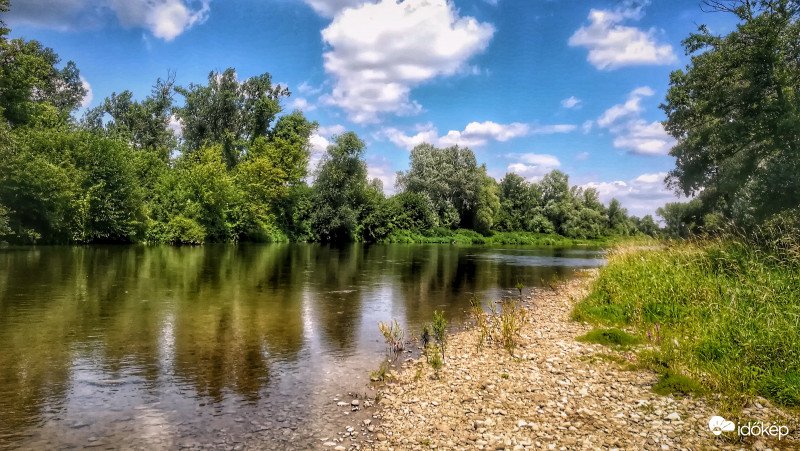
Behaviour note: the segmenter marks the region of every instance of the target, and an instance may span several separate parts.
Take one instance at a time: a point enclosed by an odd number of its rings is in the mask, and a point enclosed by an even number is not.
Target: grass
[[[619,329],[615,328],[609,329],[595,329],[582,336],[577,338],[578,341],[589,343],[595,343],[610,346],[628,346],[640,344],[644,341],[643,340]]]
[[[376,382],[380,382],[388,380],[391,378],[390,373],[390,366],[387,361],[383,361],[377,370],[370,371],[369,375],[371,381]]]
[[[705,394],[706,390],[699,382],[686,376],[670,372],[666,372],[661,375],[659,380],[653,388],[654,392],[661,395],[671,395],[694,396]]]
[[[640,363],[664,374],[659,390],[693,391],[695,387],[679,377],[682,373],[704,387],[725,394],[736,406],[758,394],[784,407],[800,407],[800,265],[800,245],[796,239],[757,239],[728,236],[724,238],[668,243],[658,249],[644,249],[625,245],[614,248],[608,255],[608,265],[601,270],[590,295],[577,304],[572,314],[573,319],[607,327],[632,327],[641,335],[648,334],[647,351],[639,354]],[[618,339],[598,331],[599,339],[613,341]]]
[[[408,243],[449,244],[472,245],[524,245],[547,246],[604,246],[624,240],[630,240],[630,237],[604,237],[593,239],[571,238],[556,234],[548,234],[528,232],[494,232],[490,235],[486,236],[472,230],[464,229],[452,230],[440,227],[434,229],[422,231],[401,230],[393,232],[382,242],[389,243]]]

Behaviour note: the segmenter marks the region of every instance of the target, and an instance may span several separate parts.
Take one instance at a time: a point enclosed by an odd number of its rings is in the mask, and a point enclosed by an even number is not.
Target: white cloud
[[[156,37],[170,41],[196,24],[204,22],[208,17],[210,9],[209,0],[188,3],[183,0],[110,0],[110,4],[123,26],[147,28]]]
[[[307,180],[310,182],[313,178],[314,172],[317,168],[328,147],[331,143],[328,139],[316,133],[311,135],[309,140],[311,145],[308,167],[307,168],[308,173]]]
[[[571,109],[577,107],[581,102],[582,101],[574,96],[572,96],[568,98],[561,101],[562,108],[563,107],[567,109]]]
[[[170,117],[167,127],[174,135],[178,137],[182,137],[183,127],[183,123],[178,117],[173,114]]]
[[[305,3],[312,7],[315,12],[322,17],[331,18],[347,8],[351,8],[359,6],[367,2],[364,0],[305,0]]]
[[[597,190],[601,201],[607,205],[612,198],[616,198],[624,208],[628,209],[629,214],[641,217],[647,214],[655,215],[655,210],[668,202],[679,201],[678,197],[666,187],[663,181],[667,174],[666,172],[643,174],[629,181],[593,182],[582,185],[583,188],[593,188]]]
[[[84,97],[81,102],[80,106],[85,108],[89,106],[93,99],[93,93],[92,88],[90,84],[83,76],[79,76],[82,84],[83,88],[86,89],[86,93]]]
[[[590,25],[579,28],[570,38],[568,42],[570,46],[581,46],[589,49],[587,60],[599,70],[610,70],[626,66],[643,65],[662,65],[674,63],[677,59],[671,45],[658,42],[656,29],[652,28],[646,32],[635,27],[620,25],[625,19],[638,20],[642,15],[641,6],[636,8],[621,8],[613,11],[591,9],[589,16]]]
[[[582,131],[584,134],[588,134],[592,129],[594,124],[594,121],[590,120],[588,120],[583,123],[581,127]]]
[[[575,161],[585,161],[589,159],[591,155],[590,154],[589,152],[580,152],[582,153],[578,153],[574,158]]]
[[[381,114],[417,114],[423,108],[409,97],[412,88],[437,77],[468,71],[467,62],[471,57],[485,49],[494,33],[492,24],[481,23],[472,17],[460,17],[454,5],[446,0],[382,0],[376,4],[369,3],[340,11],[329,26],[322,31],[322,39],[331,49],[324,54],[324,68],[335,78],[333,92],[325,97],[328,103],[339,106],[347,112],[350,120],[359,123],[375,123]]]
[[[346,132],[346,128],[340,124],[336,124],[331,126],[320,126],[317,131],[317,134],[322,136],[329,137],[342,134]]]
[[[554,125],[535,125],[531,130],[531,134],[545,134],[568,133],[574,131],[577,127],[571,124],[556,124]]]
[[[309,103],[306,98],[300,97],[296,97],[289,103],[289,108],[293,110],[300,110],[304,112],[309,112],[314,110],[318,107]]]
[[[629,95],[625,103],[612,106],[599,117],[596,122],[598,126],[607,129],[616,135],[613,143],[615,148],[623,148],[634,154],[655,156],[660,155],[666,155],[674,144],[674,140],[664,129],[659,121],[648,122],[641,118],[641,114],[644,110],[640,103],[642,98],[654,95],[654,91],[647,86],[634,89]]]
[[[383,156],[369,156],[366,158],[367,168],[367,175],[368,179],[372,179],[376,178],[382,181],[384,193],[388,195],[391,195],[395,193],[396,172],[393,168],[389,159]]]
[[[10,23],[14,24],[19,23],[62,30],[89,29],[100,28],[109,21],[111,16],[116,16],[119,23],[126,27],[139,27],[147,29],[156,37],[166,41],[170,41],[193,26],[204,22],[208,17],[210,10],[210,0],[26,0],[15,3],[10,13]]]
[[[399,147],[409,150],[422,143],[429,143],[436,146],[445,147],[456,145],[467,147],[479,147],[485,145],[490,141],[497,141],[504,142],[533,133],[552,133],[561,132],[564,126],[542,126],[532,127],[527,124],[520,123],[500,124],[490,121],[483,122],[470,122],[463,131],[451,130],[443,136],[439,136],[438,129],[431,123],[416,125],[417,134],[409,136],[397,128],[389,127],[383,127],[381,134]]]
[[[315,87],[304,81],[298,86],[297,91],[302,94],[309,95],[314,95],[318,94],[322,91],[322,87]]]
[[[547,154],[524,153],[526,154],[511,154],[506,157],[515,159],[518,161],[508,165],[507,172],[511,172],[521,176],[530,181],[538,181],[549,172],[561,166],[561,164],[557,157]]]

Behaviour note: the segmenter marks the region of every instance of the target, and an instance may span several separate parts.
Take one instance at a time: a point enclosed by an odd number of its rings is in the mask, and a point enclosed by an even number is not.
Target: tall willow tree
[[[670,185],[685,195],[698,195],[706,212],[719,212],[744,225],[754,225],[774,214],[797,208],[800,202],[800,72],[800,3],[796,0],[709,0],[704,3],[714,10],[735,14],[741,21],[736,30],[725,36],[712,35],[704,25],[684,41],[686,52],[692,56],[690,65],[671,74],[669,91],[662,108],[667,114],[666,129],[678,142],[669,154],[676,158],[676,167],[667,178]]]

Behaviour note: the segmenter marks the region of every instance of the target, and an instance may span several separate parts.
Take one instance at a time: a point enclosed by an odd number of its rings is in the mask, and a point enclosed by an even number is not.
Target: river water
[[[514,285],[538,286],[556,276],[571,277],[576,269],[602,265],[601,251],[586,248],[474,247],[443,245],[351,245],[336,247],[311,244],[215,245],[196,247],[102,246],[84,247],[56,246],[0,249],[0,448],[47,449],[81,447],[152,449],[202,445],[269,449],[312,447],[341,430],[350,410],[336,404],[363,393],[370,397],[368,371],[376,368],[388,353],[376,322],[394,319],[417,332],[436,310],[443,310],[452,326],[468,321],[469,298],[476,294],[487,300],[516,292]]]

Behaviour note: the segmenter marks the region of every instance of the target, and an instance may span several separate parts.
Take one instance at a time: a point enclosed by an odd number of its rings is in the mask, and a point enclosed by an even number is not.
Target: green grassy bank
[[[609,252],[607,267],[602,269],[588,296],[576,306],[572,318],[605,327],[618,326],[632,329],[646,344],[635,359],[642,364],[670,376],[678,374],[697,380],[706,388],[722,393],[733,409],[752,395],[760,395],[780,405],[795,408],[800,407],[800,248],[796,238],[774,240],[755,244],[750,240],[729,238],[702,241],[669,243],[657,249],[645,249],[628,245],[617,246]]]
[[[470,229],[461,229],[453,230],[442,228],[437,228],[429,230],[420,231],[403,230],[392,232],[383,243],[415,243],[448,244],[452,243],[461,244],[499,245],[566,246],[586,245],[591,246],[607,246],[614,243],[633,239],[629,237],[604,237],[592,239],[571,238],[556,234],[549,234],[526,232],[495,232],[488,236],[483,235]]]

